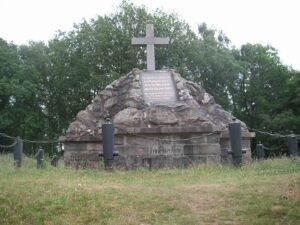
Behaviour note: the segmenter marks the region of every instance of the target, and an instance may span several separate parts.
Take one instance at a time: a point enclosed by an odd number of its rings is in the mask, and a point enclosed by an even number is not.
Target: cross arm
[[[139,38],[133,37],[131,41],[131,44],[134,45],[141,46],[145,46],[147,44],[145,40],[147,38]]]
[[[162,38],[157,37],[159,38],[154,38],[154,44],[157,45],[164,47],[167,47],[169,45],[170,39],[169,37],[160,37]]]
[[[131,43],[133,44],[131,45],[141,46],[145,46],[149,44],[159,45],[165,47],[169,44],[170,40],[168,37],[154,38],[147,38],[149,37],[139,38],[133,37]]]

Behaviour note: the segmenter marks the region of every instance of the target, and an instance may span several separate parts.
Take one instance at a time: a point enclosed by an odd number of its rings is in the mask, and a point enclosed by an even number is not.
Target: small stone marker
[[[14,164],[15,167],[21,167],[22,163],[23,151],[23,140],[19,137],[16,138],[16,143],[14,147],[13,148]]]
[[[132,45],[141,46],[146,46],[147,48],[147,70],[155,70],[155,54],[154,45],[165,46],[167,46],[169,43],[169,38],[167,37],[154,37],[154,28],[153,24],[147,24],[146,27],[146,37],[142,38],[138,38],[134,37],[132,39]]]
[[[264,145],[259,142],[260,143],[256,145],[256,149],[257,159],[259,160],[263,160],[265,156],[264,147]]]
[[[51,166],[57,167],[58,165],[59,157],[55,154],[54,154],[51,160]]]
[[[43,168],[44,166],[44,151],[40,146],[39,148],[36,154],[35,153],[35,157],[37,160],[37,169]]]
[[[294,157],[298,156],[298,141],[296,136],[294,135],[296,134],[292,134],[287,137],[288,140],[289,154],[290,157]]]

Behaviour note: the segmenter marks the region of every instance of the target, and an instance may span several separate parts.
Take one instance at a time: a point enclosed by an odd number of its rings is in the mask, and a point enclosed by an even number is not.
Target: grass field
[[[20,225],[51,224],[59,225],[64,224],[136,224],[140,225],[169,224],[257,224],[261,225],[274,224],[300,224],[300,160],[293,160],[285,158],[264,161],[260,163],[256,162],[238,169],[222,165],[206,165],[185,169],[120,171],[106,172],[102,169],[92,170],[77,170],[63,167],[53,168],[48,164],[45,169],[37,170],[34,159],[25,158],[22,167],[17,169],[12,166],[12,155],[0,155],[0,224]]]

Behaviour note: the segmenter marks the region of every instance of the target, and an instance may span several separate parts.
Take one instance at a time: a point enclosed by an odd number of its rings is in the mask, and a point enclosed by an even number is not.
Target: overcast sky
[[[283,63],[291,66],[295,69],[300,69],[300,0],[131,0],[137,5],[145,4],[149,10],[160,8],[167,12],[174,12],[178,14],[180,18],[187,21],[195,31],[198,24],[205,22],[210,26],[223,31],[229,38],[236,47],[246,43],[255,43],[270,44],[278,50]],[[30,40],[41,41],[46,41],[54,37],[56,30],[69,31],[72,29],[74,23],[80,23],[83,18],[89,20],[97,16],[112,13],[121,2],[121,0],[0,0],[0,37],[9,42],[13,42],[16,44],[25,44]]]

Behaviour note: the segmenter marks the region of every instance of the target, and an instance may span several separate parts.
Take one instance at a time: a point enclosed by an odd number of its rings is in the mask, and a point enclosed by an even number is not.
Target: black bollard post
[[[103,151],[102,155],[101,152],[99,155],[104,157],[104,161],[105,169],[110,170],[113,168],[113,162],[114,156],[116,156],[118,155],[117,151],[115,154],[114,151],[114,128],[113,124],[109,121],[105,122],[107,123],[102,124],[102,128],[103,144]]]
[[[262,145],[260,141],[259,144],[256,145],[256,150],[257,158],[259,161],[264,159],[265,155],[263,143]]]
[[[58,165],[59,157],[55,154],[54,154],[51,160],[51,165],[55,167],[59,166]]]
[[[232,123],[229,123],[229,130],[230,134],[231,148],[233,161],[233,165],[236,166],[241,166],[242,164],[242,153],[241,134],[241,125],[238,121],[237,123],[235,118],[234,118]]]
[[[292,134],[287,137],[288,139],[289,155],[290,157],[294,157],[298,156],[298,142],[297,137],[293,134]]]
[[[35,153],[35,157],[37,160],[37,169],[43,168],[44,166],[44,151],[40,146],[39,148],[36,154]]]
[[[23,140],[19,137],[17,137],[16,140],[16,144],[13,148],[14,164],[15,167],[21,167],[22,163],[23,147]]]

